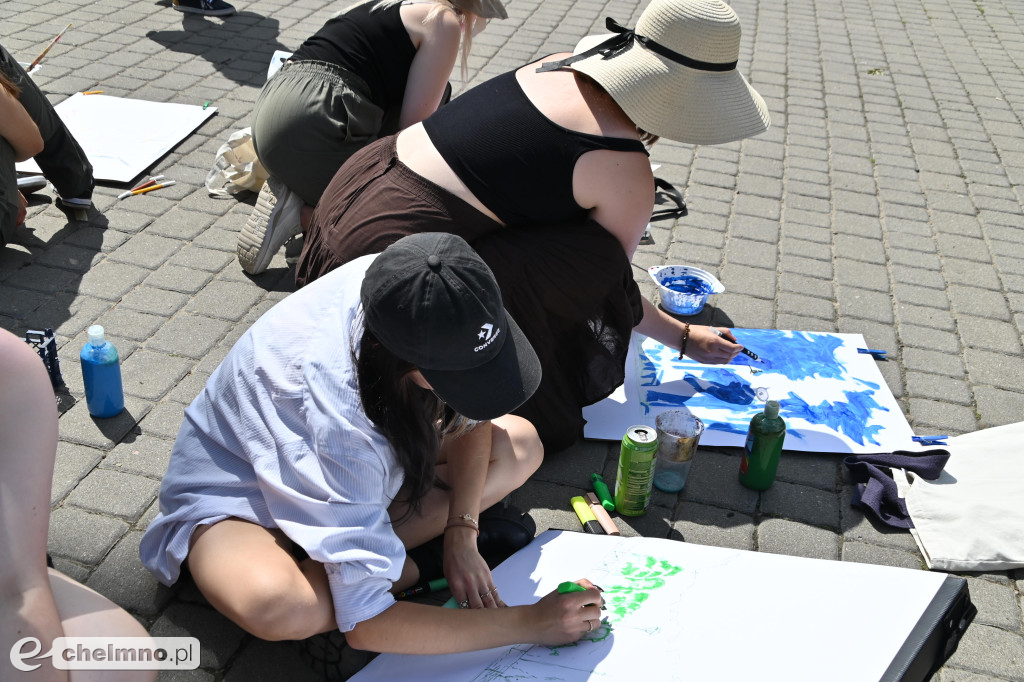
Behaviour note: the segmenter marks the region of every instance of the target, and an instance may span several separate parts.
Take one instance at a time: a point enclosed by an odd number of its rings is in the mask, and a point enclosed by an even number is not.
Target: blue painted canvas
[[[584,409],[585,437],[618,441],[629,425],[652,424],[659,411],[685,406],[706,424],[701,445],[743,446],[750,417],[763,410],[766,400],[777,400],[788,426],[784,449],[820,452],[867,453],[913,448],[911,428],[871,356],[856,352],[867,345],[861,335],[777,330],[733,329],[733,333],[742,344],[759,356],[762,363],[741,354],[730,365],[705,365],[686,358],[679,360],[677,352],[649,338],[634,335],[623,386],[607,399]]]

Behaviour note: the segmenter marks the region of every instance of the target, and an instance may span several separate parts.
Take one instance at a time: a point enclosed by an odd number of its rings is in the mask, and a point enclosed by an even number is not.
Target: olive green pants
[[[0,68],[20,89],[18,99],[37,125],[44,142],[44,150],[34,158],[43,174],[53,185],[58,195],[64,198],[91,198],[93,186],[93,169],[85,153],[56,113],[46,97],[16,60],[0,44]],[[0,137],[0,243],[6,243],[13,235],[18,207],[17,177],[13,147],[4,139]]]
[[[371,101],[367,86],[360,77],[336,65],[317,61],[286,62],[264,86],[255,105],[252,126],[253,142],[258,158],[270,175],[296,193],[309,205],[315,205],[342,164],[354,153],[376,139],[381,133],[385,112]]]

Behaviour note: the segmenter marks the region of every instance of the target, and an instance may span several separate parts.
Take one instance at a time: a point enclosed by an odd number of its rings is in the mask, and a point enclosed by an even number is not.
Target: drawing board
[[[498,591],[509,606],[533,604],[563,581],[587,578],[603,588],[607,608],[601,626],[573,645],[550,647],[525,644],[443,656],[380,655],[350,680],[357,682],[416,680],[435,682],[522,680],[631,680],[639,677],[652,680],[727,680],[860,682],[881,679],[947,577],[943,574],[875,565],[802,558],[690,544],[673,540],[590,535],[563,531],[547,531],[492,572]]]
[[[85,152],[94,169],[95,180],[128,183],[144,172],[216,112],[216,108],[172,103],[153,102],[102,95],[87,95],[77,93],[55,106],[55,110]],[[28,173],[42,172],[33,159],[15,165],[18,171]]]
[[[913,431],[884,380],[873,356],[856,351],[867,346],[860,334],[747,329],[733,329],[737,340],[761,358],[761,363],[741,354],[728,365],[706,365],[693,360],[649,338],[634,333],[627,358],[624,383],[610,397],[583,409],[585,438],[619,440],[630,425],[653,425],[660,411],[685,406],[706,424],[699,444],[707,446],[743,446],[750,420],[770,399],[779,401],[788,428],[783,449],[815,452],[864,453],[919,449],[912,439]]]

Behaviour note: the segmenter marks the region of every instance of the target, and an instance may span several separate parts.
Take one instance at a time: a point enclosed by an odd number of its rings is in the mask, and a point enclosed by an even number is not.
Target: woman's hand
[[[721,329],[717,335],[711,327],[691,325],[685,355],[699,362],[707,364],[728,364],[739,354],[743,347],[738,343],[730,330]]]
[[[18,195],[19,200],[18,203],[18,209],[15,220],[15,226],[21,225],[25,220],[27,216],[27,200],[24,195],[19,190]]]
[[[465,604],[469,608],[493,608],[505,606],[495,587],[490,570],[477,548],[477,532],[468,526],[453,526],[446,530],[444,544],[444,571],[454,598],[461,606]]]
[[[547,595],[530,608],[535,611],[531,616],[536,619],[533,625],[535,636],[529,641],[548,646],[564,645],[578,640],[601,626],[601,608],[604,602],[601,594],[601,590],[588,580],[583,579],[575,582],[588,589],[584,592],[573,592],[562,594],[555,591]]]

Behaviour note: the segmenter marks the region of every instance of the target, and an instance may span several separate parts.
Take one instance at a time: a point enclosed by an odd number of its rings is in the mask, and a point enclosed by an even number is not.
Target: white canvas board
[[[85,95],[77,93],[55,106],[55,110],[85,152],[94,169],[94,176],[97,181],[129,182],[144,172],[216,112],[216,107],[155,102],[102,95]],[[42,172],[33,159],[17,164],[17,171],[28,173]]]
[[[697,545],[672,540],[591,535],[564,531],[547,531],[492,572],[500,594],[509,606],[534,603],[563,581],[588,578],[603,588],[607,607],[602,625],[575,644],[556,648],[525,644],[463,654],[427,656],[380,655],[351,679],[357,682],[416,680],[435,682],[477,682],[501,680],[633,680],[640,674],[649,680],[725,680],[861,682],[880,679],[946,578],[945,574],[858,563],[818,560]]]
[[[881,374],[874,356],[856,351],[866,347],[863,336],[855,334],[748,329],[732,329],[738,340],[764,361],[759,363],[741,354],[728,365],[709,365],[696,362],[649,338],[634,334],[626,363],[624,384],[608,398],[583,409],[585,438],[619,440],[631,425],[653,425],[659,412],[685,406],[705,423],[701,446],[743,446],[751,417],[762,411],[767,400],[778,400],[788,427],[784,443],[785,450],[858,454],[918,449],[912,429]]]

